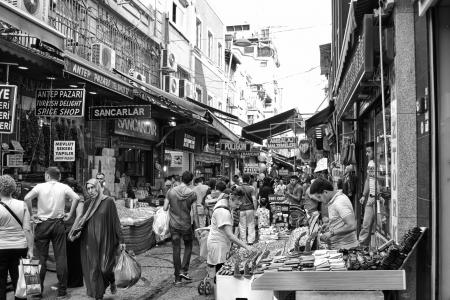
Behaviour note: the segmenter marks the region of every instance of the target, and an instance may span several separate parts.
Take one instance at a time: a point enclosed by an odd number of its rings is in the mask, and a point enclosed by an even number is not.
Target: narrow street
[[[141,264],[142,270],[142,276],[140,281],[134,286],[128,289],[118,289],[117,295],[112,295],[108,288],[104,298],[106,300],[167,299],[193,299],[197,300],[214,299],[214,296],[205,297],[198,294],[197,287],[199,283],[206,275],[206,264],[203,259],[198,256],[199,250],[198,245],[195,244],[191,261],[191,269],[190,274],[193,278],[193,282],[186,282],[179,286],[173,286],[173,280],[172,248],[170,241],[152,248],[148,251],[137,256],[137,260]],[[45,285],[43,299],[56,299],[56,290],[54,287],[57,283],[56,273],[48,270]],[[71,289],[67,290],[70,296],[68,299],[87,299],[85,287]],[[9,292],[7,300],[14,300],[13,294]]]

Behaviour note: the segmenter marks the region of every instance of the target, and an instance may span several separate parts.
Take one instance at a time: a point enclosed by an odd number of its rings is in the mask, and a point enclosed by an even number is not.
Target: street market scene
[[[450,299],[450,203],[446,197],[450,192],[450,0],[319,0],[315,1],[233,0],[0,0],[0,300],[27,299],[176,299],[215,300],[366,299],[370,300],[429,299]]]

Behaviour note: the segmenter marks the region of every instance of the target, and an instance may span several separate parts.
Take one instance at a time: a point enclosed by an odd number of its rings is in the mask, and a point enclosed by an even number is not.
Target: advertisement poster
[[[169,167],[176,168],[181,168],[183,165],[183,152],[179,151],[167,151],[166,149],[165,154],[165,159],[168,164]]]
[[[54,160],[55,162],[60,161],[58,162],[69,161],[75,161],[75,141],[54,141]]]
[[[0,85],[0,134],[9,134],[13,132],[14,123],[15,117],[15,113],[17,90],[17,86],[13,85]]]
[[[36,92],[36,111],[35,109],[36,116],[47,116],[51,117],[55,116],[64,117],[84,117],[84,111],[85,89],[37,89]]]

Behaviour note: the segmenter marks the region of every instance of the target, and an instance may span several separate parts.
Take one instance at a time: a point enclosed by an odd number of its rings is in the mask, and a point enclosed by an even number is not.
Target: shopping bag
[[[153,230],[157,236],[161,238],[162,237],[167,236],[169,233],[169,213],[162,208],[161,208],[155,213],[153,225]]]
[[[40,271],[40,265],[38,260],[25,259],[21,259],[19,266],[19,276],[15,296],[19,298],[25,299],[29,296],[41,294],[40,275],[39,277]]]
[[[117,263],[114,269],[115,283],[117,287],[122,288],[128,288],[132,286],[137,283],[141,276],[141,268],[140,264],[136,261],[134,257],[129,254],[125,249],[122,249],[121,253],[117,261]]]

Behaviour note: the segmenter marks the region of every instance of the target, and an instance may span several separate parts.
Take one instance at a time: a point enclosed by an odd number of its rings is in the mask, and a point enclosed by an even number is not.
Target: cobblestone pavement
[[[142,267],[142,278],[136,285],[128,289],[118,289],[117,295],[112,295],[108,288],[104,298],[106,300],[124,300],[165,299],[169,300],[182,299],[208,300],[214,298],[213,296],[205,297],[198,294],[197,287],[199,283],[207,274],[207,266],[203,259],[198,256],[199,251],[197,245],[195,246],[191,260],[191,269],[190,273],[193,278],[193,282],[186,282],[179,286],[173,286],[174,277],[173,275],[172,252],[170,241],[152,248],[148,251],[137,256],[137,259]],[[55,288],[57,282],[56,273],[47,271],[43,299],[55,299],[57,292]],[[66,299],[90,299],[86,295],[86,291],[83,286],[82,288],[68,289],[69,296]],[[14,300],[13,293],[9,293],[6,300]]]

